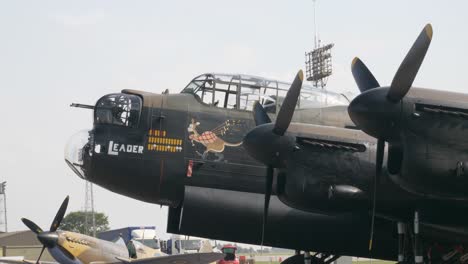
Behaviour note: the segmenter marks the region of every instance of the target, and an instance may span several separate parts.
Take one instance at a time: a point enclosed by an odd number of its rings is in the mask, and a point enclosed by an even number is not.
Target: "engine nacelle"
[[[403,155],[401,165],[401,170],[391,176],[395,182],[409,192],[456,201],[468,201],[468,174],[465,169],[468,158],[465,142],[455,143],[457,142],[440,142],[440,140],[429,139],[419,134],[413,134],[408,132],[403,139]],[[445,132],[441,129],[441,134],[450,134]]]
[[[284,172],[277,173],[277,193],[280,200],[290,206],[299,210],[314,211],[320,210],[327,211],[333,210],[339,212],[344,212],[361,209],[366,210],[370,204],[369,193],[369,182],[366,176],[374,173],[374,165],[363,157],[369,157],[369,153],[364,154],[345,151],[318,150],[310,155],[302,155],[298,152],[288,165]]]

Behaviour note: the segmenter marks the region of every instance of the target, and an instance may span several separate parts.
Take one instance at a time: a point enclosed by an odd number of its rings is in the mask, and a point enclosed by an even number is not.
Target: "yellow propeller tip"
[[[355,64],[359,59],[358,57],[354,57],[352,61],[351,66],[353,67]]]
[[[298,76],[301,81],[303,81],[304,77],[302,69],[300,71],[299,69]]]
[[[432,39],[433,33],[432,25],[431,24],[427,24],[425,27],[425,32],[429,39]]]

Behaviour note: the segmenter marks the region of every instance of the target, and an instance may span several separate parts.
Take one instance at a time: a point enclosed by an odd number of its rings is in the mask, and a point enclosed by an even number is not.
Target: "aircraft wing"
[[[21,256],[16,257],[16,256],[12,257],[0,257],[0,264],[36,264],[36,260],[28,260]],[[44,261],[39,261],[39,264],[60,264],[56,262]]]
[[[38,262],[34,260],[23,260],[23,262],[21,263],[25,264],[23,263],[30,264],[35,264]],[[44,261],[39,261],[39,264],[59,264],[58,262]]]
[[[117,257],[117,259],[121,261],[126,264],[207,264],[224,258],[224,253],[191,253],[189,254],[184,254],[163,256],[146,258],[136,259],[129,259]]]

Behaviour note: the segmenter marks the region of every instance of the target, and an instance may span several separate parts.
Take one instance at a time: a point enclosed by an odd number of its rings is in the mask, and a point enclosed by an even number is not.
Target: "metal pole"
[[[310,252],[306,250],[305,252],[304,250],[304,264],[311,264],[311,256]]]
[[[85,235],[89,235],[89,219],[88,215],[89,211],[89,206],[88,202],[89,196],[89,190],[88,185],[89,187],[89,182],[87,181],[85,181],[85,199],[84,212],[85,218],[84,229],[84,233]]]
[[[399,222],[397,223],[398,235],[398,263],[403,263],[405,259],[404,256],[404,252],[405,226],[403,222]]]
[[[90,184],[91,198],[91,202],[92,218],[92,226],[93,230],[92,235],[93,233],[93,237],[96,237],[96,225],[95,218],[94,201],[93,189],[93,185],[91,182]]]
[[[3,195],[4,205],[4,218],[5,232],[8,232],[7,221],[7,211],[6,194],[6,181],[0,183],[0,195]]]
[[[6,196],[6,192],[4,192],[4,201],[5,215],[4,214],[5,220],[4,220],[5,222],[5,232],[8,232],[7,223],[7,209]]]
[[[415,240],[414,244],[415,250],[415,262],[416,264],[423,263],[422,245],[420,236],[419,224],[419,212],[417,211],[415,211],[414,216],[414,240]]]
[[[314,48],[317,48],[317,36],[316,19],[316,0],[313,0],[313,12],[314,22],[313,20],[314,24]]]

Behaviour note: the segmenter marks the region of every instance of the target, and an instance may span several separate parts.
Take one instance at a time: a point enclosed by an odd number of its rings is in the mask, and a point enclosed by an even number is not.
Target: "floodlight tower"
[[[0,184],[0,199],[3,200],[3,204],[0,200],[0,207],[4,207],[2,208],[0,208],[0,213],[1,213],[3,217],[0,217],[4,220],[2,221],[0,221],[0,224],[4,226],[4,232],[8,232],[7,223],[7,213],[6,194],[6,181],[5,181],[1,183]]]
[[[85,191],[85,206],[84,210],[85,216],[85,230],[89,230],[90,223],[91,224],[92,230],[92,234],[87,234],[89,235],[93,235],[91,236],[96,237],[96,227],[95,218],[94,203],[93,184],[88,181],[84,181],[86,182]],[[89,217],[90,215],[91,213],[91,217]]]
[[[306,75],[307,80],[312,82],[313,86],[317,88],[325,89],[327,82],[328,78],[332,73],[332,63],[331,48],[335,45],[331,43],[326,45],[322,45],[318,33],[316,21],[316,0],[313,0],[314,20],[314,50],[305,53]]]

